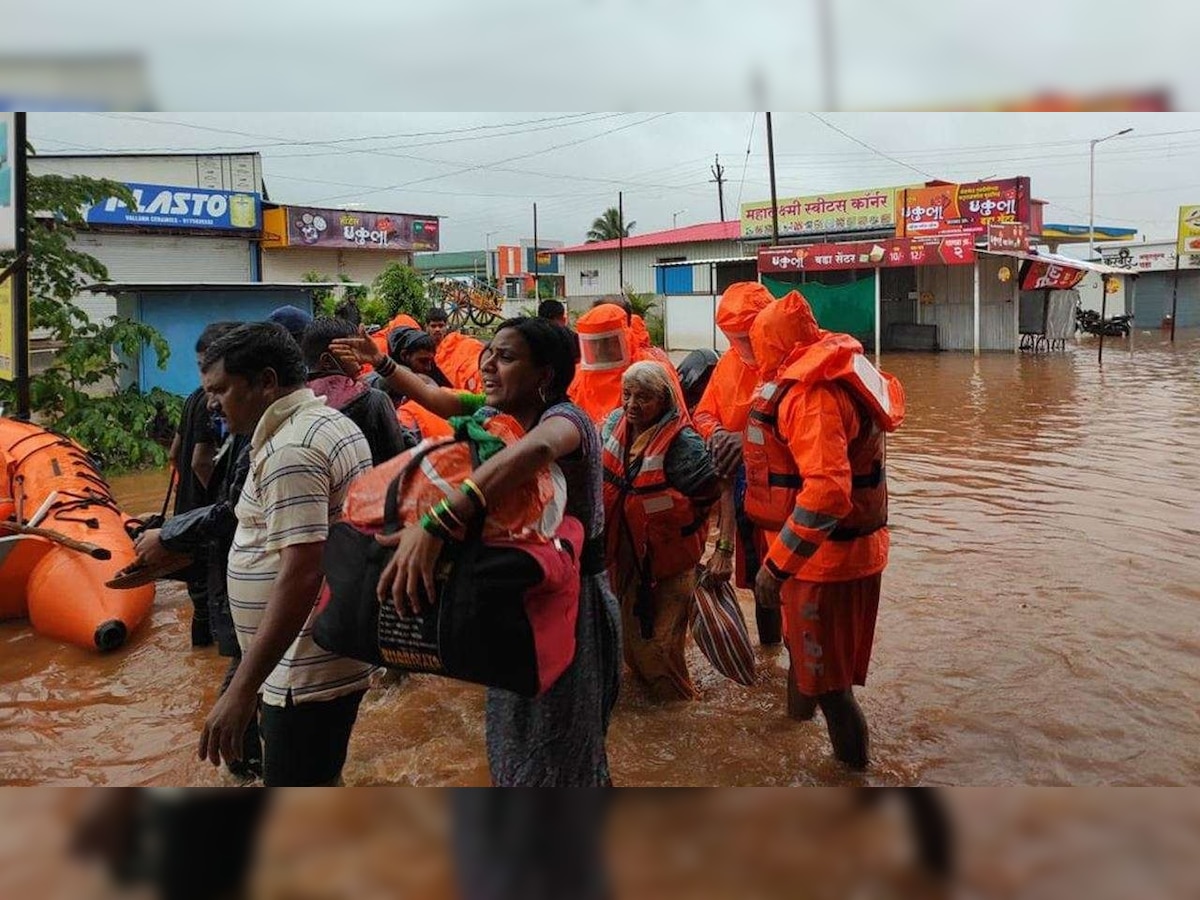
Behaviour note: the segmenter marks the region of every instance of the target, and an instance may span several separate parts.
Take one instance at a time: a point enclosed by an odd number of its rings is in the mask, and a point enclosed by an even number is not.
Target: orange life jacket
[[[545,466],[532,478],[506,492],[502,498],[489,505],[483,525],[485,539],[550,541],[562,520],[566,500],[565,483],[555,478],[550,468]],[[476,461],[469,442],[453,440],[452,431],[451,438],[437,438],[418,446],[423,450],[431,443],[438,447],[424,456],[419,466],[407,476],[400,488],[397,511],[401,526],[413,525],[432,506],[444,498],[454,497],[462,482],[471,475]],[[365,530],[382,529],[388,491],[395,477],[407,468],[417,449],[413,448],[357,476],[348,487],[341,516],[355,526]],[[512,416],[498,414],[484,421],[484,429],[508,445],[518,442],[526,432]]]
[[[887,524],[887,513],[884,432],[896,430],[904,416],[904,396],[899,380],[874,368],[861,352],[861,345],[847,335],[827,333],[775,379],[758,387],[750,408],[743,446],[747,481],[745,513],[757,526],[774,531],[781,529],[795,510],[797,492],[804,486],[790,447],[778,431],[778,409],[788,391],[817,383],[833,382],[847,389],[861,412],[861,429],[848,448],[852,476],[851,511],[829,535],[833,541],[848,541],[873,533]]]
[[[397,419],[403,427],[416,432],[424,439],[449,436],[453,434],[453,430],[447,421],[419,404],[413,400],[408,400],[398,406],[396,410]]]
[[[475,393],[481,391],[481,380],[478,366],[479,358],[485,345],[477,339],[456,331],[447,333],[438,344],[435,356],[435,363],[454,388]]]
[[[630,540],[637,559],[644,565],[648,560],[650,574],[654,580],[670,577],[697,565],[703,553],[706,537],[707,511],[699,511],[688,497],[670,486],[666,478],[665,463],[668,450],[685,425],[685,420],[678,415],[660,429],[644,452],[639,470],[632,480],[626,476],[625,464],[628,429],[625,415],[621,412],[610,434],[605,438],[602,453],[608,558],[614,561],[621,539]]]

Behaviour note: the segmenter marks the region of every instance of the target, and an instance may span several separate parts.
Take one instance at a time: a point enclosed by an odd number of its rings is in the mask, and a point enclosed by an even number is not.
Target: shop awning
[[[1092,271],[1104,275],[1125,275],[1136,274],[1127,269],[1077,259],[1050,252],[1002,251],[981,250],[976,251],[983,255],[1005,256],[1027,261],[1047,263],[1063,267],[1086,271]]]

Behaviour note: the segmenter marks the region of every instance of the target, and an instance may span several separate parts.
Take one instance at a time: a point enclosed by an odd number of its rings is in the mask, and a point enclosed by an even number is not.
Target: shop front
[[[337,280],[344,279],[369,285],[392,262],[412,265],[414,252],[437,251],[440,245],[440,221],[438,216],[279,205],[267,207],[263,216],[263,276],[266,281],[297,282],[312,272]]]

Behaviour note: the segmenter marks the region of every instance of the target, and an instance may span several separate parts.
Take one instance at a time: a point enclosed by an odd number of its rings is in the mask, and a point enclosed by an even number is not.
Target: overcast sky
[[[259,150],[270,199],[280,202],[442,215],[442,249],[475,249],[532,236],[532,203],[538,203],[540,237],[581,243],[592,220],[623,193],[627,220],[636,220],[635,234],[672,227],[718,219],[717,191],[709,169],[717,153],[724,167],[726,215],[736,217],[739,202],[769,198],[764,115],[760,113],[508,113],[30,113],[30,139],[42,153],[173,150]],[[1047,222],[1087,223],[1089,141],[1132,126],[1133,133],[1099,144],[1096,153],[1096,222],[1136,228],[1150,238],[1172,237],[1177,206],[1200,201],[1200,113],[1049,114],[901,112],[897,113],[775,113],[773,117],[779,196],[916,183],[934,177],[955,181],[1030,175],[1035,196],[1048,200]]]

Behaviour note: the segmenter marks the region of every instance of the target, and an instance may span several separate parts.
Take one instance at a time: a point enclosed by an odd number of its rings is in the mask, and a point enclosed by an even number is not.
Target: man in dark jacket
[[[416,444],[403,430],[397,420],[392,400],[386,393],[357,380],[358,372],[349,372],[329,351],[330,342],[337,338],[354,336],[357,332],[353,325],[341,319],[317,318],[309,325],[304,334],[301,345],[308,372],[308,387],[330,407],[343,413],[361,429],[371,449],[373,465],[378,465]]]

